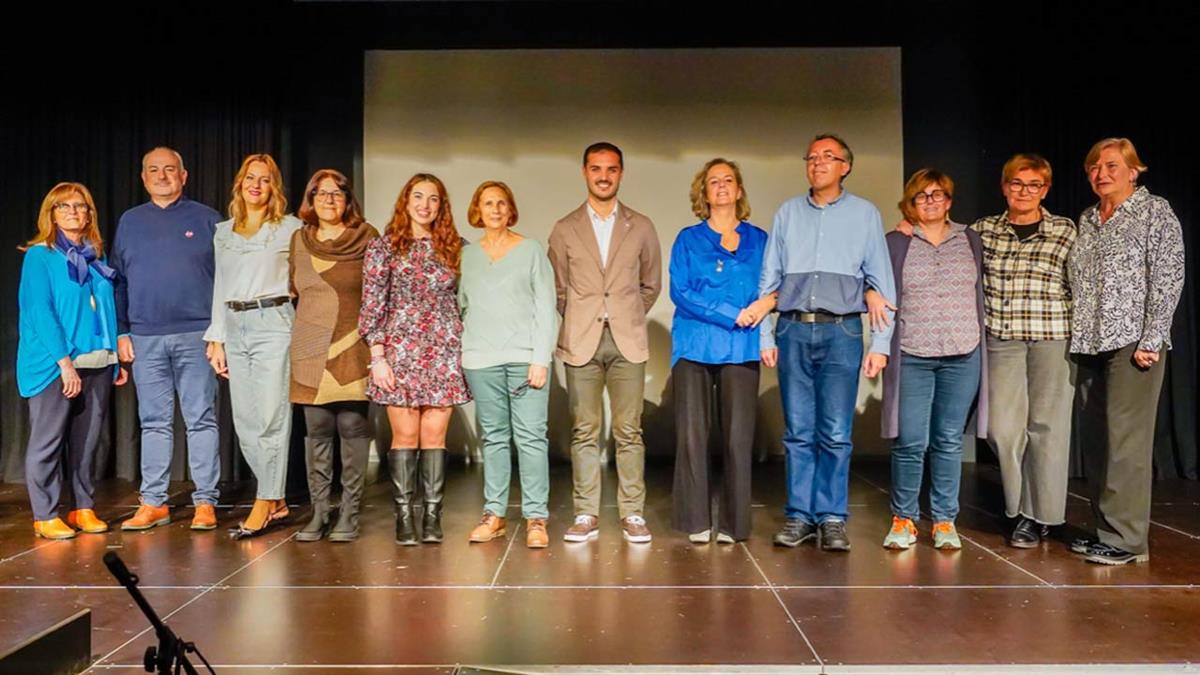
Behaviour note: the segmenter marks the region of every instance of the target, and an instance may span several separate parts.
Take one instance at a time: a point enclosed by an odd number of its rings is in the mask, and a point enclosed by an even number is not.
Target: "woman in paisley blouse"
[[[388,456],[397,514],[396,541],[402,545],[418,544],[413,511],[419,459],[424,505],[421,541],[435,543],[443,540],[440,520],[445,460],[445,438],[453,407],[471,400],[461,367],[462,325],[456,295],[463,242],[455,227],[444,183],[431,174],[415,174],[405,185],[395,203],[393,215],[383,235],[369,245],[364,262],[362,303],[358,330],[371,348],[370,379],[367,390],[368,399],[386,407],[393,438]]]
[[[304,223],[286,212],[287,205],[280,170],[270,154],[253,154],[246,158],[233,181],[229,220],[217,224],[214,239],[215,272],[211,323],[203,338],[209,343],[210,363],[219,376],[229,379],[234,426],[241,449],[257,480],[256,499],[250,515],[231,532],[234,538],[253,537],[288,515],[285,488],[292,416],[289,398],[289,347],[295,314],[288,288],[288,254],[291,237]]]
[[[1068,260],[1073,299],[1071,351],[1077,363],[1077,421],[1091,495],[1094,535],[1074,541],[1070,548],[1090,562],[1115,565],[1149,560],[1148,537],[1151,497],[1153,439],[1159,396],[1163,382],[1166,352],[1171,348],[1170,329],[1184,281],[1184,252],[1181,225],[1167,201],[1138,186],[1138,178],[1148,170],[1128,138],[1107,138],[1093,145],[1083,165],[1099,202],[1081,215],[1077,240]]]

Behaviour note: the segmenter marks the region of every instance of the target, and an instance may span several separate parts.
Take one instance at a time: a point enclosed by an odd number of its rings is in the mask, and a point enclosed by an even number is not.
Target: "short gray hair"
[[[156,146],[144,154],[142,160],[142,166],[144,171],[147,159],[147,158],[156,151],[163,150],[170,152],[175,155],[179,165],[179,168],[182,172],[186,170],[182,156],[179,152],[172,148],[167,146]]]
[[[843,138],[836,134],[832,133],[822,133],[815,136],[810,142],[809,146],[821,140],[832,140],[839,144],[845,154],[848,165],[852,170],[854,162],[854,157],[853,152]]]

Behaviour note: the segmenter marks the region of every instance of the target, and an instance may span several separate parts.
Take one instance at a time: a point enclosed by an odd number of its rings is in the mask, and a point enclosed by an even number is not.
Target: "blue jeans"
[[[788,491],[785,516],[812,524],[846,519],[849,466],[852,449],[851,436],[863,350],[863,328],[861,318],[855,317],[836,323],[803,323],[780,317],[776,331],[780,388],[786,429],[784,439]]]
[[[174,446],[173,425],[177,392],[187,433],[187,451],[191,477],[195,484],[192,502],[216,504],[219,496],[217,487],[220,471],[215,403],[217,381],[206,357],[202,331],[176,334],[145,336],[131,335],[135,356],[132,372],[137,395],[141,435],[141,497],[148,504],[159,507],[167,501],[169,474]]]
[[[954,521],[959,510],[963,434],[968,415],[977,396],[980,381],[981,355],[977,348],[968,354],[935,358],[925,358],[902,354],[899,389],[898,436],[893,446],[891,457],[892,480],[891,493],[891,508],[894,515],[915,520],[919,518],[919,496],[927,452],[929,456],[931,514],[935,522]]]

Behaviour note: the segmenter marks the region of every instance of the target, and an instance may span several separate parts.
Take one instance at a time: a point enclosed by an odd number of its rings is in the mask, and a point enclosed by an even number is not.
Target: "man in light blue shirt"
[[[805,159],[810,192],[786,201],[778,210],[767,243],[759,289],[760,296],[777,293],[777,325],[764,324],[761,333],[762,363],[772,368],[778,363],[780,388],[786,428],[784,438],[788,492],[785,527],[773,538],[777,545],[794,547],[820,534],[821,549],[828,551],[849,551],[850,545],[845,528],[852,427],[860,369],[868,377],[875,377],[887,364],[892,326],[872,332],[865,360],[862,315],[866,310],[863,292],[871,287],[894,304],[896,294],[879,211],[871,202],[846,192],[841,184],[853,166],[853,154],[844,140],[832,134],[822,134],[810,142]]]

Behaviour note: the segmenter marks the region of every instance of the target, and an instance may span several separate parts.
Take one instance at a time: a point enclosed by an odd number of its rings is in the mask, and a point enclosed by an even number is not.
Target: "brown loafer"
[[[193,518],[191,522],[190,529],[200,531],[209,531],[217,528],[217,520],[214,505],[209,503],[200,503],[195,506],[195,510]]]
[[[121,530],[132,531],[147,530],[157,526],[170,524],[170,513],[168,505],[154,506],[142,502],[134,516],[121,524]]]
[[[62,540],[74,538],[76,536],[76,532],[58,517],[48,520],[34,522],[34,531],[36,536],[52,540]]]
[[[478,525],[471,531],[469,539],[471,543],[478,543],[487,542],[499,537],[505,536],[506,532],[506,522],[504,518],[495,515],[489,512],[484,512]]]
[[[527,519],[526,524],[527,529],[526,542],[528,548],[546,548],[549,543],[549,539],[547,531],[546,519],[542,518]]]
[[[93,509],[78,509],[69,512],[67,518],[67,524],[72,527],[83,532],[91,534],[97,534],[107,532],[109,528],[108,524],[97,517]]]

